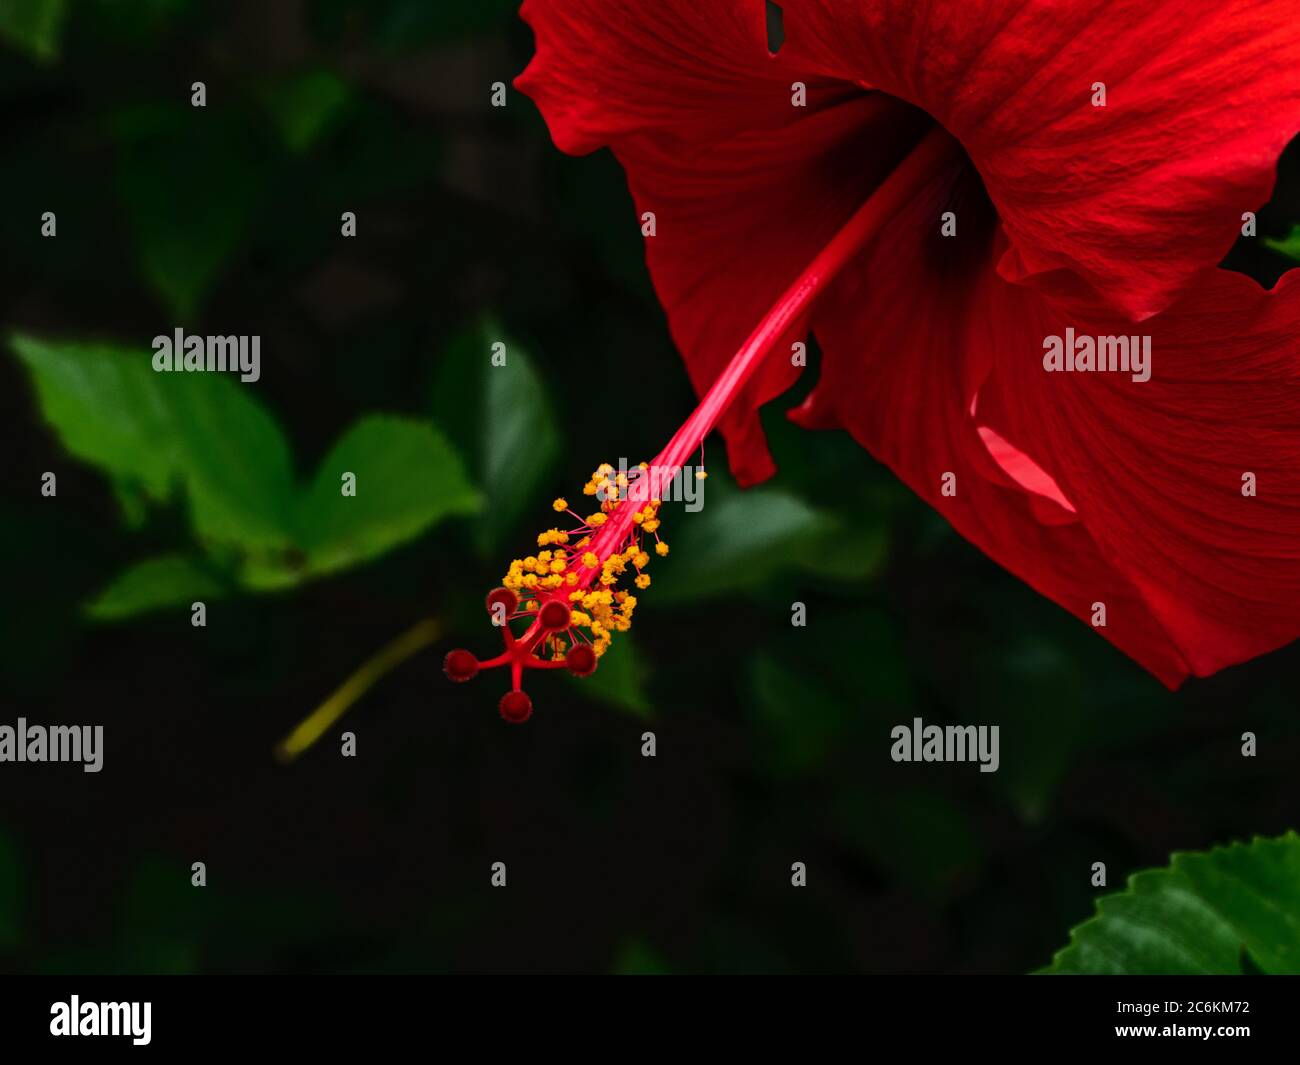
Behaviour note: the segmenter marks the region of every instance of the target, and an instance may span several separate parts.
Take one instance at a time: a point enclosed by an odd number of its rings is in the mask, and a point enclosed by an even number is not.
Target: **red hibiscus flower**
[[[1277,647],[1300,633],[1300,404],[1293,339],[1300,323],[1300,287],[1289,273],[1272,292],[1216,266],[1241,231],[1243,216],[1269,199],[1278,154],[1300,126],[1300,86],[1284,75],[1300,57],[1294,3],[1223,0],[1087,2],[1080,0],[788,0],[779,7],[784,41],[768,39],[768,6],[757,0],[526,0],[522,13],[536,33],[537,55],[516,84],[537,102],[558,147],[573,154],[610,146],[625,168],[639,215],[655,217],[646,260],[702,404],[652,464],[644,486],[650,501],[715,424],[723,433],[736,477],[751,484],[774,473],[756,411],[797,379],[790,346],[811,331],[824,351],[820,381],[792,418],[806,428],[843,427],[993,559],[1096,628],[1170,687]],[[615,496],[573,531],[542,573],[535,558],[507,578],[510,613],[528,626],[493,663],[512,666],[517,695],[522,667],[555,664],[606,637],[623,601],[594,604],[610,566],[643,561],[644,505]],[[474,657],[455,651],[447,663],[454,680],[473,674]],[[601,605],[596,640],[568,625]]]

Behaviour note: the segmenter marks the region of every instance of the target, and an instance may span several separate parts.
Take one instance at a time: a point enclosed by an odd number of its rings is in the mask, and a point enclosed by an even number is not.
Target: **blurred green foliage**
[[[1300,226],[1293,226],[1284,238],[1275,238],[1267,236],[1262,238],[1262,243],[1267,247],[1293,261],[1300,262]]]
[[[1290,829],[1299,797],[1294,647],[1170,694],[1089,630],[989,563],[843,433],[804,433],[781,417],[809,384],[764,412],[779,475],[742,493],[711,440],[703,510],[664,507],[669,556],[656,562],[633,632],[617,640],[594,677],[537,680],[534,721],[514,731],[494,718],[500,678],[449,686],[433,653],[378,685],[348,719],[362,753],[341,761],[332,735],[288,771],[269,763],[270,745],[373,651],[416,618],[436,612],[458,645],[491,650],[481,599],[600,462],[649,458],[694,402],[649,283],[636,218],[619,165],[606,153],[574,160],[555,150],[526,98],[493,110],[488,89],[526,64],[532,40],[511,2],[312,0],[300,5],[163,0],[1,1],[0,296],[11,355],[0,360],[10,476],[0,506],[0,683],[5,705],[36,719],[106,721],[112,743],[102,775],[0,773],[0,962],[18,971],[1026,971],[1040,967],[1096,903],[1088,871],[1100,859],[1115,877],[1167,862],[1170,853]],[[178,327],[263,337],[260,381],[150,371],[148,338]],[[889,728],[912,720],[1001,726],[1001,769],[891,763]],[[1124,936],[1134,906],[1161,905],[1200,867],[1188,856],[1106,903],[1054,965],[1080,964],[1084,943]],[[1276,245],[1300,215],[1300,178],[1291,152],[1260,228]],[[1229,261],[1267,281],[1288,260],[1264,240],[1236,248]],[[1202,881],[1207,905],[1238,934],[1233,902]],[[1238,932],[1263,971],[1281,966],[1244,922]],[[485,870],[509,854],[511,890],[490,895]],[[209,628],[197,639],[180,607],[209,601]],[[188,887],[193,859],[208,861],[212,887]],[[790,888],[792,861],[808,863],[809,887]],[[1240,757],[1244,729],[1260,735],[1259,757]],[[42,472],[58,473],[57,499],[38,495]],[[42,212],[58,213],[58,238],[40,237]],[[657,758],[639,756],[645,729],[657,734]],[[192,82],[206,83],[208,107],[190,107]],[[357,474],[357,498],[340,496],[341,473]],[[357,214],[356,238],[340,233],[343,211]],[[791,626],[792,603],[807,606],[807,627]]]
[[[502,549],[506,537],[516,531],[525,512],[540,512],[554,495],[546,495],[561,447],[561,436],[547,386],[524,350],[490,319],[454,338],[441,359],[432,392],[432,408],[437,419],[469,460],[488,502],[475,527],[475,543],[484,557]]]
[[[57,55],[60,33],[66,13],[66,0],[0,0],[0,38],[26,51],[37,61],[50,61]]]
[[[193,536],[209,565],[174,557],[146,561],[122,575],[87,608],[95,618],[118,618],[156,607],[187,605],[204,590],[221,590],[214,574],[249,590],[277,590],[373,559],[423,533],[446,516],[474,512],[480,503],[454,450],[430,423],[382,415],[365,416],[338,439],[307,486],[295,486],[290,448],[278,423],[230,377],[154,373],[148,353],[16,337],[12,346],[31,372],[43,413],[69,453],[104,470],[112,479],[131,519],[139,520],[142,503],[166,502],[176,485],[184,486]]]

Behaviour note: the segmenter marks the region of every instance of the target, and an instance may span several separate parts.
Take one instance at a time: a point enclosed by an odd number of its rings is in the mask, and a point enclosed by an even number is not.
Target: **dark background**
[[[1184,850],[1292,828],[1299,791],[1295,647],[1169,693],[1091,631],[990,563],[842,434],[801,434],[779,417],[807,386],[769,412],[778,478],[744,497],[730,492],[717,443],[703,512],[664,508],[670,544],[617,659],[585,686],[554,675],[530,683],[537,712],[524,728],[499,720],[500,675],[453,687],[440,671],[448,647],[493,648],[480,599],[599,461],[650,457],[694,404],[643,266],[641,236],[620,170],[608,153],[573,160],[554,150],[533,104],[511,88],[506,109],[489,107],[490,86],[523,70],[532,41],[512,2],[89,0],[10,4],[0,25],[0,319],[7,333],[108,342],[146,353],[150,338],[173,329],[262,335],[262,380],[246,388],[282,425],[304,477],[359,415],[383,410],[441,422],[486,498],[484,518],[451,517],[374,561],[285,591],[210,602],[207,628],[191,628],[187,606],[94,623],[82,606],[134,562],[193,546],[182,495],[130,519],[103,470],[68,456],[36,407],[30,375],[6,347],[0,360],[4,471],[0,516],[0,719],[105,725],[105,770],[0,764],[0,967],[8,971],[704,971],[1021,972],[1042,966],[1092,908],[1091,863],[1106,862],[1111,886]],[[540,383],[528,414],[554,446],[521,447],[521,484],[484,485],[482,451],[510,409],[491,411],[463,353],[500,333]],[[296,764],[278,765],[271,746],[368,656],[420,618],[433,616],[449,636],[386,678]],[[1001,725],[1001,770],[891,763],[889,729],[910,720]],[[1285,235],[1299,188],[1289,160],[1260,232]],[[1270,283],[1288,260],[1254,242],[1229,261]],[[58,239],[40,239],[43,210],[58,212]],[[508,863],[508,889],[489,887],[491,862]],[[357,732],[358,757],[340,758],[341,729]],[[358,212],[358,237],[338,235],[342,210]],[[58,472],[58,498],[40,497],[42,472]],[[808,888],[790,887],[791,862],[807,862]],[[194,80],[207,83],[207,109],[188,106]],[[788,624],[794,600],[808,604],[808,628]],[[1259,757],[1240,756],[1244,730],[1259,735]],[[209,887],[190,888],[190,863],[202,860]],[[639,756],[645,729],[657,732],[658,757]]]

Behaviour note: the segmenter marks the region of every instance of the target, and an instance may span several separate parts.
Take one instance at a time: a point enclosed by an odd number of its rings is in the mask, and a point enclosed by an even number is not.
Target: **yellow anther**
[[[659,524],[659,498],[644,502],[638,492],[635,499],[629,497],[630,477],[603,462],[583,488],[584,495],[600,495],[599,510],[585,519],[589,527],[570,548],[571,535],[553,527],[537,535],[538,554],[512,560],[502,584],[521,595],[564,589],[563,601],[572,604],[571,624],[591,631],[591,648],[598,657],[610,647],[612,633],[628,631],[638,598],[618,586],[627,573],[639,590],[650,586],[650,576],[640,571],[650,563],[649,542],[640,533],[655,534]],[[595,536],[593,530],[602,527],[623,505],[631,509],[631,529],[620,545],[611,544],[604,560],[589,548]],[[539,645],[539,653],[561,662],[575,637],[553,633]],[[561,514],[569,510],[569,500],[559,496],[551,503],[554,511]],[[654,552],[660,556],[668,555],[668,544],[655,538]],[[536,598],[525,601],[524,610],[537,612],[540,604]],[[650,464],[642,462],[637,470],[647,471]]]

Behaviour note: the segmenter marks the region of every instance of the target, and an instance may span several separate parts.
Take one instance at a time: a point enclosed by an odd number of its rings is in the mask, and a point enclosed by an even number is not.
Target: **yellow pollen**
[[[584,520],[587,527],[574,536],[553,526],[536,536],[538,553],[511,561],[502,583],[525,600],[523,609],[534,613],[540,608],[539,593],[563,589],[562,601],[572,604],[571,625],[590,632],[590,649],[599,657],[610,647],[612,633],[629,631],[637,597],[619,586],[627,577],[638,591],[648,588],[652,578],[643,571],[650,563],[650,536],[654,537],[654,553],[662,558],[669,553],[668,543],[658,539],[660,499],[630,498],[630,478],[603,462],[583,487],[583,495],[600,497],[599,509]],[[611,543],[604,561],[590,547],[595,534],[621,506],[632,511],[626,537],[619,543]],[[537,646],[539,654],[560,663],[577,639],[572,632],[548,634]],[[567,513],[571,507],[566,497],[558,497],[551,503],[554,513]],[[647,471],[650,464],[642,462],[637,469]]]

